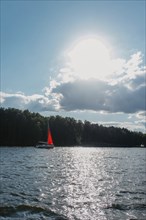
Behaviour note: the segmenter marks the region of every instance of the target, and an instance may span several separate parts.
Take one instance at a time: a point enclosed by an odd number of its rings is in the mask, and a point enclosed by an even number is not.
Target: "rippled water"
[[[145,170],[146,154],[144,148],[86,148],[80,147],[68,148],[57,148],[50,150],[42,149],[38,149],[31,147],[22,148],[14,147],[6,147],[0,149],[1,153],[1,177],[0,200],[1,204],[0,209],[0,215],[1,219],[29,219],[66,220],[118,220],[146,219],[146,175]]]

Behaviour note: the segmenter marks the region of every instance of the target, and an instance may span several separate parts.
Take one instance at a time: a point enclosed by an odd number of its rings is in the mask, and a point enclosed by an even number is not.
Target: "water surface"
[[[50,150],[44,149],[38,149],[31,147],[22,148],[16,147],[1,147],[1,166],[0,211],[0,215],[1,219],[25,219],[70,220],[127,220],[138,219],[136,220],[146,219],[146,177],[145,168],[146,154],[144,148],[88,148],[78,147],[55,148]]]

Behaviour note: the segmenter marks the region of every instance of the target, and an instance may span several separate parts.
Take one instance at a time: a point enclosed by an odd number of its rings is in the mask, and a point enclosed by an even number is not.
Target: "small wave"
[[[123,204],[114,203],[110,206],[106,207],[107,209],[111,209],[126,210],[143,210],[144,209],[145,211],[146,207],[146,204],[141,203],[143,204],[127,204],[129,205]]]
[[[143,198],[135,196],[131,199],[136,200],[143,200]]]
[[[129,218],[131,219],[127,219],[130,220],[145,220],[145,218]]]
[[[8,217],[14,218],[27,216],[27,220],[28,219],[31,217],[32,220],[34,215],[39,217],[40,215],[45,217],[49,217],[53,220],[68,220],[67,218],[54,212],[49,209],[45,207],[36,206],[26,205],[23,204],[15,207],[13,206],[8,206],[0,207],[0,216],[5,218]]]
[[[116,157],[112,156],[104,157],[107,159],[118,159],[119,160],[123,158],[118,157],[114,156]]]
[[[131,218],[128,220],[145,220],[145,218],[139,218],[141,219],[137,218]]]
[[[146,195],[146,192],[138,192],[130,191],[123,190],[119,191],[121,193],[126,194],[124,193],[133,194],[139,194]]]
[[[135,192],[124,190],[122,190],[118,192],[125,194],[126,193],[132,194],[135,194]]]
[[[42,212],[45,210],[41,207],[34,206],[24,205],[20,205],[15,207],[14,206],[10,206],[0,207],[0,210],[1,216],[10,216],[16,213],[21,212],[28,211],[36,213],[41,212]]]

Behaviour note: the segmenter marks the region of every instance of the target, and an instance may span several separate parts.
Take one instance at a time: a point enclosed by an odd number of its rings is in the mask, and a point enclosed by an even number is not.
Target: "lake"
[[[136,220],[146,219],[146,170],[145,166],[146,158],[146,150],[143,148],[108,148],[60,147],[49,150],[45,149],[37,149],[33,147],[27,147],[23,148],[17,147],[0,147],[1,177],[0,200],[0,219],[12,219],[37,220],[41,219],[54,220],[131,220],[138,219]]]

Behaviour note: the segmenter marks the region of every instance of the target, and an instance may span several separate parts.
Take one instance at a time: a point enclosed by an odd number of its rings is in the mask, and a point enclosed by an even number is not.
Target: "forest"
[[[75,120],[74,118],[57,116],[44,117],[38,113],[31,112],[27,110],[22,111],[14,108],[0,108],[0,146],[32,146],[36,145],[38,141],[46,141],[47,139],[48,121],[52,134],[55,147],[56,146],[75,146],[114,147],[135,147],[143,145],[146,146],[146,134],[139,132],[134,132],[129,130],[125,128],[119,128],[111,126],[112,127],[107,127],[87,121]]]

